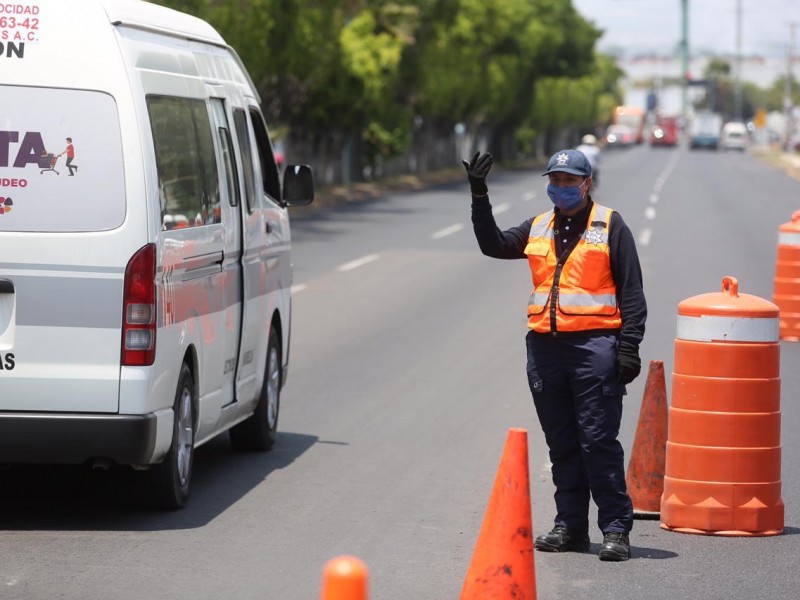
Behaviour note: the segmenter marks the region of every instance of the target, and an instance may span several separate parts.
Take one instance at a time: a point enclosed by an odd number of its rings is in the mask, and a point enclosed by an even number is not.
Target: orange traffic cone
[[[626,479],[629,495],[633,504],[634,518],[658,518],[660,514],[660,506],[663,489],[665,469],[668,415],[665,378],[663,361],[650,361],[647,379],[631,456],[628,467]]]
[[[342,555],[329,560],[324,567],[322,585],[321,600],[368,600],[368,570],[364,562],[354,556]]]
[[[527,435],[526,429],[512,428],[508,432],[507,439],[476,546],[462,589],[460,600],[536,600],[535,570],[533,554],[532,526],[528,458]]]

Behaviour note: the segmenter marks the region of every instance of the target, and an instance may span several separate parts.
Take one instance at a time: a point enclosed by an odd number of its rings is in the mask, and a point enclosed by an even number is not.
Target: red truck
[[[644,143],[646,114],[645,110],[639,107],[633,106],[618,106],[614,108],[612,115],[612,125],[625,125],[633,132],[634,140],[636,144]]]
[[[655,123],[651,129],[650,136],[650,142],[651,146],[676,146],[678,142],[678,133],[679,131],[678,118],[673,116],[658,116]]]

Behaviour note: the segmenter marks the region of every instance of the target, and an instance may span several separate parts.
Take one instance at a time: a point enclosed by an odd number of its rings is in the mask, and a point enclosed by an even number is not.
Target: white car
[[[746,124],[739,122],[727,122],[722,128],[720,138],[720,145],[723,150],[738,150],[743,151],[747,148],[748,134]]]

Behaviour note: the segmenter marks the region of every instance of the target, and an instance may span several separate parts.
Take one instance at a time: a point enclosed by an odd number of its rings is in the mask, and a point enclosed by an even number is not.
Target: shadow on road
[[[18,465],[0,472],[0,530],[145,531],[192,529],[204,526],[262,482],[273,472],[287,467],[317,442],[317,437],[302,434],[281,432],[272,451],[265,453],[237,453],[232,450],[226,434],[222,434],[196,450],[190,502],[187,507],[178,511],[157,511],[142,509],[134,501],[134,472],[127,468],[117,468],[105,473],[95,473],[85,467],[53,465]]]

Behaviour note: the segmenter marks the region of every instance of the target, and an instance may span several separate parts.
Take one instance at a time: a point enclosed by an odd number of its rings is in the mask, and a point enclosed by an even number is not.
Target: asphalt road
[[[457,598],[477,539],[508,428],[527,428],[534,533],[549,531],[554,510],[546,451],[525,378],[525,309],[531,280],[526,261],[498,261],[481,256],[471,232],[466,181],[297,215],[293,219],[295,277],[291,367],[283,397],[278,444],[270,454],[233,454],[224,435],[198,450],[190,506],[177,513],[143,512],[130,504],[127,474],[115,472],[101,479],[71,468],[16,468],[0,474],[0,599],[307,599],[318,598],[323,564],[335,555],[354,554],[368,564],[372,600],[444,600]],[[738,277],[740,292],[771,299],[778,229],[799,206],[800,183],[749,155],[641,147],[607,154],[597,201],[618,209],[638,240],[650,313],[641,359],[664,361],[669,394],[678,302],[699,294],[720,291],[723,276]],[[590,554],[534,554],[539,599],[796,599],[800,591],[797,556],[800,551],[800,405],[800,344],[781,343],[782,414],[782,495],[786,508],[784,534],[772,537],[732,538],[667,532],[656,521],[637,520],[631,536],[633,559],[623,564],[602,563],[596,557],[602,535],[594,529]],[[490,176],[491,197],[500,226],[513,226],[549,207],[540,173],[496,170]],[[628,387],[621,441],[630,454],[645,384],[644,375]]]

